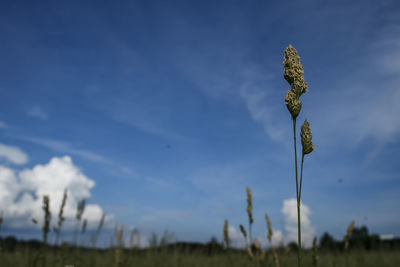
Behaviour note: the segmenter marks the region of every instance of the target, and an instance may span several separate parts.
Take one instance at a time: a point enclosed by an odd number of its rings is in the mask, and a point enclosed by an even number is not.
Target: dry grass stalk
[[[47,237],[50,230],[50,225],[51,215],[49,203],[49,196],[45,195],[44,197],[43,195],[43,204],[42,208],[45,214],[44,217],[44,222],[42,230],[43,232],[43,240],[44,244],[47,244]]]
[[[86,202],[85,199],[80,200],[77,205],[77,209],[76,218],[77,222],[75,230],[74,242],[76,245],[77,241],[79,232],[78,233],[79,229],[80,221],[81,221],[83,213],[84,213],[85,207]]]
[[[249,245],[248,239],[247,237],[247,233],[243,225],[241,224],[240,223],[239,227],[242,234],[245,240],[246,248],[246,250],[248,254],[251,259],[254,259],[254,254],[253,254],[250,246]]]
[[[278,267],[280,266],[279,258],[277,253],[275,249],[272,245],[272,241],[273,233],[272,224],[270,219],[268,215],[266,214],[265,213],[265,217],[267,224],[267,230],[268,228],[267,238],[270,244],[271,248],[271,253],[272,251],[275,266]]]
[[[122,248],[124,246],[123,241],[123,237],[124,225],[123,225],[119,228],[117,238],[117,243],[118,247]]]
[[[0,232],[1,230],[3,221],[4,221],[3,215],[0,215]]]
[[[117,246],[115,250],[115,267],[119,266],[121,264],[122,260],[122,249],[124,245],[123,242],[123,237],[124,225],[123,225],[118,229],[117,234]]]
[[[247,209],[246,209],[248,214],[249,222],[249,245],[251,246],[253,242],[252,241],[252,225],[254,221],[253,214],[252,209],[253,211],[252,198],[252,194],[250,188],[251,187],[247,187],[246,189],[247,197]]]
[[[239,227],[242,234],[244,238],[246,243],[246,247],[248,247],[247,233],[243,225],[241,224],[240,223]]]
[[[348,227],[347,230],[347,232],[344,239],[345,239],[344,242],[344,249],[346,252],[349,248],[349,241],[351,237],[354,227],[355,223],[356,222],[352,221],[351,222]]]
[[[228,220],[226,220],[224,221],[223,234],[223,242],[224,240],[223,244],[225,249],[228,249],[230,245],[229,230],[229,225]]]
[[[136,227],[132,229],[130,236],[130,247],[133,248],[137,248],[138,244],[140,241],[139,236],[139,232],[137,228]]]
[[[96,231],[92,238],[92,244],[93,248],[95,248],[97,244],[98,239],[102,228],[104,224],[105,218],[105,214],[103,213]]]
[[[78,201],[77,210],[76,218],[79,222],[81,220],[85,207],[85,203],[86,203],[85,199],[82,199],[79,203]]]
[[[83,224],[82,222],[82,227],[81,232],[83,235],[86,231],[87,225],[87,219],[84,219]]]
[[[66,204],[67,196],[67,189],[65,189],[63,195],[63,197],[59,212],[58,217],[58,222],[57,227],[54,227],[54,231],[56,232],[56,236],[55,245],[58,245],[60,235],[63,222],[65,221],[65,217],[63,216],[64,210]]]
[[[318,266],[318,252],[317,239],[318,238],[314,237],[312,245],[312,266]]]
[[[255,240],[253,244],[252,248],[254,251],[253,256],[255,252],[257,264],[259,267],[259,263],[265,259],[265,251],[261,249],[261,246],[258,240]]]

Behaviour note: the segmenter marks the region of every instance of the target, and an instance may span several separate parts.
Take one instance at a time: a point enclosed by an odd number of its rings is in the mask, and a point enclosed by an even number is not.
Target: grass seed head
[[[223,236],[224,244],[226,249],[229,248],[230,243],[229,232],[229,225],[228,220],[225,220],[224,223],[223,232]]]
[[[297,98],[296,94],[291,90],[288,90],[285,99],[285,103],[287,107],[287,108],[291,114],[293,119],[296,119],[299,114],[301,110],[302,105],[301,101]]]
[[[85,207],[85,199],[82,199],[82,200],[78,202],[77,209],[76,219],[79,221],[80,221],[84,211]]]
[[[353,220],[349,225],[347,229],[347,235],[350,236],[351,236],[354,229],[355,222]]]
[[[43,240],[45,244],[47,241],[47,237],[48,233],[50,230],[50,225],[51,215],[49,203],[49,196],[45,195],[44,197],[43,195],[43,204],[42,208],[45,214],[44,218],[44,222],[42,230],[43,232]]]
[[[241,223],[239,226],[241,232],[245,239],[246,237],[247,239],[247,233],[243,225]]]
[[[307,120],[306,119],[301,127],[301,136],[302,150],[304,155],[308,154],[315,150],[312,142],[312,138],[311,129],[309,124]]]
[[[249,187],[246,188],[247,196],[247,211],[249,219],[250,224],[252,224],[254,220],[252,211],[253,207],[252,202],[252,195],[251,191]]]
[[[119,228],[117,237],[118,247],[121,247],[119,248],[123,247],[123,237],[124,225],[123,225]]]
[[[83,224],[82,222],[82,227],[81,232],[83,235],[86,231],[87,225],[87,219],[84,219]]]
[[[302,65],[300,61],[300,58],[296,49],[290,45],[284,50],[284,59],[283,63],[284,67],[284,77],[291,86],[292,90],[296,94],[297,100],[303,93],[307,92],[308,85],[305,81],[303,76],[304,72]]]
[[[104,224],[105,218],[105,213],[103,213],[99,223],[97,231],[98,230],[99,232],[102,228]]]
[[[266,213],[265,215],[265,217],[267,224],[268,232],[267,237],[269,242],[271,242],[272,241],[273,231],[271,222],[269,217]]]
[[[347,229],[347,232],[344,239],[345,239],[344,242],[345,243],[344,246],[344,250],[348,250],[349,246],[349,241],[353,231],[355,223],[353,220],[349,225]]]
[[[67,189],[65,189],[64,192],[62,201],[59,212],[58,217],[59,219],[58,224],[58,228],[61,228],[63,221],[64,223],[65,217],[63,215],[64,209],[66,204],[67,196]]]

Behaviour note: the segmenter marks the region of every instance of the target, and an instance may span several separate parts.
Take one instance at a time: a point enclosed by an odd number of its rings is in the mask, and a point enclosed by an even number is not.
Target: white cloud
[[[234,226],[229,226],[228,230],[228,234],[231,241],[231,247],[238,248],[245,248],[246,246],[246,241],[243,236],[241,232],[237,230]]]
[[[59,210],[63,195],[64,189],[68,188],[68,196],[64,212],[68,225],[68,219],[72,219],[75,217],[77,204],[81,199],[87,199],[91,197],[90,191],[95,185],[94,181],[85,176],[74,164],[69,156],[59,157],[52,158],[49,163],[42,165],[36,165],[31,169],[27,169],[20,171],[16,171],[4,166],[0,166],[0,209],[4,214],[5,219],[10,223],[12,227],[22,227],[31,226],[30,218],[34,218],[41,224],[43,219],[42,202],[44,194],[50,196],[50,208],[52,215],[52,223],[56,223]],[[95,204],[87,204],[83,216],[91,225],[96,225],[103,212],[102,208]]]
[[[38,119],[45,120],[48,118],[48,114],[43,111],[43,109],[38,106],[34,106],[27,111],[27,115]]]
[[[127,233],[125,240],[125,244],[127,244],[127,247],[134,248],[144,248],[149,247],[149,238],[145,235],[140,232],[136,227],[132,227],[131,232],[130,230],[129,236]]]
[[[286,239],[287,242],[295,241],[297,243],[298,238],[297,213],[297,200],[294,198],[290,199],[284,200],[283,205],[282,212],[284,216]],[[302,203],[301,206],[301,231],[302,245],[308,247],[312,246],[312,241],[316,234],[316,230],[314,228],[311,224],[309,217],[311,213],[310,208]]]
[[[381,240],[391,240],[395,238],[396,237],[392,234],[382,234],[379,236]]]
[[[2,144],[0,144],[0,158],[4,158],[8,161],[15,164],[25,164],[28,160],[28,155],[18,148],[17,147],[9,146]]]
[[[273,229],[273,232],[271,244],[273,247],[277,247],[281,246],[284,242],[284,239],[283,234],[281,230],[277,230]]]
[[[268,241],[267,236],[268,233],[267,230],[265,231],[264,235],[256,237],[255,239],[257,239],[260,244],[262,248],[268,248],[272,246],[273,247],[278,247],[284,244],[284,238],[283,234],[281,230],[277,230],[273,229],[273,233],[271,243]]]

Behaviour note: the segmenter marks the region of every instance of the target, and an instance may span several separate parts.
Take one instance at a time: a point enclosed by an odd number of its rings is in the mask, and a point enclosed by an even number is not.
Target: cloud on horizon
[[[283,205],[282,212],[284,216],[285,228],[285,238],[286,242],[297,242],[298,237],[297,214],[297,200],[294,198],[290,199],[284,200]],[[301,206],[301,227],[302,245],[309,248],[312,244],[313,239],[316,235],[316,230],[312,225],[309,216],[311,215],[311,211],[309,207],[302,203]]]
[[[95,185],[94,181],[84,175],[74,163],[68,155],[63,157],[54,157],[46,164],[42,165],[38,164],[31,169],[25,169],[21,171],[17,171],[5,166],[0,166],[0,210],[11,228],[32,227],[31,219],[35,218],[41,226],[43,219],[42,202],[45,195],[50,196],[50,208],[53,220],[52,224],[56,223],[57,217],[62,200],[64,189],[68,189],[68,196],[64,212],[66,219],[66,225],[71,224],[76,214],[76,208],[79,201],[83,199],[89,199],[91,195],[90,191]],[[103,210],[98,204],[87,204],[83,216],[83,218],[88,220],[89,226],[95,226],[103,214]]]

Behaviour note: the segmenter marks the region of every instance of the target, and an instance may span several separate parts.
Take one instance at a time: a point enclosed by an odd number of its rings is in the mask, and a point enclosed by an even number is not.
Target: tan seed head
[[[246,188],[247,196],[247,203],[248,203],[247,207],[247,211],[249,219],[250,224],[252,224],[254,220],[252,212],[253,205],[252,204],[252,195],[251,191],[249,187]]]
[[[229,232],[228,231],[229,225],[228,220],[226,220],[224,221],[223,234],[223,238],[225,246],[225,248],[228,248],[230,244]]]
[[[293,91],[294,90],[288,90],[286,95],[285,98],[285,103],[287,107],[287,108],[291,114],[293,119],[295,119],[299,114],[301,110],[302,105],[301,102]]]
[[[240,230],[242,234],[245,238],[247,237],[247,233],[243,225],[241,224],[239,225],[240,229]]]
[[[312,142],[312,138],[311,129],[309,124],[307,120],[305,120],[305,121],[301,127],[301,136],[302,150],[304,155],[308,154],[315,150]]]
[[[302,65],[300,61],[300,58],[296,49],[290,45],[284,50],[284,59],[283,63],[284,67],[284,77],[291,86],[298,99],[303,93],[307,92],[308,85],[305,81],[303,76],[304,72]]]
[[[268,232],[267,237],[269,242],[273,241],[272,240],[273,233],[272,226],[269,216],[266,214],[265,213],[265,217],[267,224]]]

